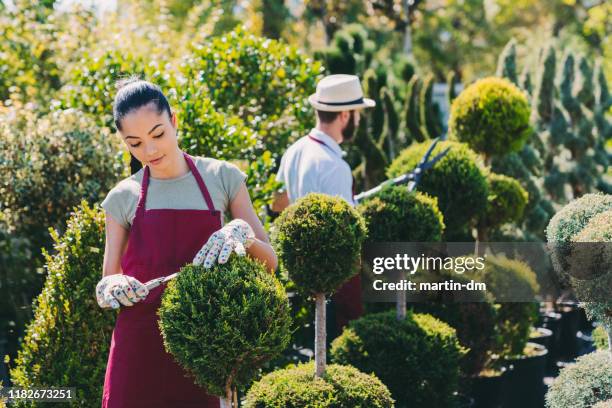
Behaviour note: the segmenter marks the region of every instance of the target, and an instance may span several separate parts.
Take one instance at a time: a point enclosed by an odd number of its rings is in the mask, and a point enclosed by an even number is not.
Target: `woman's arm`
[[[116,221],[112,217],[108,212],[105,212],[105,226],[106,232],[104,257],[103,266],[103,277],[109,275],[123,273],[121,269],[121,258],[127,248],[128,239],[129,235],[129,231]]]
[[[230,211],[233,218],[238,218],[247,222],[252,228],[255,235],[255,239],[253,243],[246,251],[253,257],[264,262],[271,272],[275,271],[278,262],[277,257],[270,243],[267,235],[260,221],[255,212],[245,183],[242,183],[241,187],[230,204]]]

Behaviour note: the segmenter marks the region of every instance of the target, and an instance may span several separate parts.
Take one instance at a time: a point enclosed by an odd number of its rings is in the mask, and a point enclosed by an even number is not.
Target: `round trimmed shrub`
[[[612,250],[611,246],[612,240],[612,210],[607,210],[593,216],[583,230],[574,236],[572,240],[574,244],[571,251],[571,257],[569,261],[570,275],[570,282],[575,291],[577,298],[581,301],[581,305],[585,310],[589,318],[600,322],[608,327],[612,327],[612,301],[609,296],[612,291]]]
[[[109,348],[116,315],[100,309],[93,294],[101,273],[104,255],[105,223],[104,211],[97,207],[90,207],[83,201],[68,221],[66,232],[61,236],[54,230],[52,236],[56,253],[52,256],[45,252],[47,274],[43,289],[33,303],[34,318],[29,324],[10,375],[14,386],[26,388],[49,386],[76,386],[75,405],[100,405]]]
[[[547,240],[550,245],[551,257],[554,268],[562,283],[567,284],[569,279],[568,272],[570,270],[569,259],[572,247],[571,243],[572,239],[576,234],[580,233],[589,222],[592,217],[602,212],[612,209],[612,195],[598,194],[587,194],[573,201],[568,204],[555,214],[548,224],[546,231]]]
[[[531,111],[526,94],[509,81],[501,78],[489,77],[477,81],[461,92],[451,105],[449,121],[449,133],[452,138],[466,143],[474,150],[488,156],[499,156],[509,153],[519,151],[532,133],[529,121]]]
[[[530,329],[537,319],[538,305],[535,301],[535,297],[539,290],[536,276],[530,266],[521,260],[511,259],[501,256],[488,256],[485,262],[485,268],[477,274],[478,278],[487,285],[487,289],[497,303],[496,326],[496,334],[493,349],[500,357],[511,358],[522,354],[530,336]]]
[[[438,198],[438,206],[443,215],[446,227],[445,234],[446,239],[464,229],[466,225],[485,210],[487,201],[487,183],[480,166],[478,156],[465,144],[452,141],[441,141],[436,146],[431,157],[450,147],[450,151],[430,169],[423,174],[418,190]],[[396,159],[392,162],[387,171],[388,177],[395,177],[413,170],[430,146],[431,141],[413,145],[402,151]]]
[[[603,351],[599,351],[579,357],[575,363],[561,370],[560,374],[551,385],[546,395],[546,408],[587,408],[592,407],[596,403],[606,401],[612,398],[612,359],[609,352]]]
[[[598,350],[609,350],[608,337],[606,332],[603,326],[598,326],[593,330],[592,335],[595,347]]]
[[[528,194],[516,179],[500,174],[490,173],[487,175],[488,189],[488,193],[486,209],[481,223],[486,227],[493,228],[511,222],[517,222],[521,220],[528,201]]]
[[[378,194],[360,203],[357,209],[363,216],[368,228],[368,241],[373,242],[436,242],[441,240],[444,227],[443,217],[437,205],[437,198],[418,192],[409,192],[405,186],[392,186],[383,190]]]
[[[177,278],[170,282],[163,295],[159,312],[159,323],[166,349],[174,356],[179,364],[192,373],[196,382],[212,393],[225,396],[229,390],[225,386],[243,386],[249,383],[264,363],[282,352],[289,342],[291,321],[287,296],[280,282],[269,272],[263,264],[248,257],[232,256],[226,265],[217,264],[209,269],[199,266],[189,265],[183,268]]]
[[[367,231],[364,221],[360,214],[343,199],[322,194],[311,193],[300,199],[283,211],[276,221],[272,235],[275,248],[282,267],[296,284],[299,291],[306,294],[331,293],[357,272],[359,263],[361,246],[366,237]]]
[[[459,343],[455,330],[445,323],[429,315],[408,313],[404,320],[397,320],[395,310],[368,315],[350,322],[341,335],[332,342],[330,355],[334,363],[353,366],[363,372],[372,372],[388,387],[399,406],[425,406],[434,408],[453,406],[454,396],[458,383],[460,359],[466,351]]]
[[[375,375],[365,374],[353,367],[332,364],[327,366],[324,376],[320,378],[314,376],[314,364],[311,362],[276,371],[266,375],[252,386],[248,392],[244,403],[246,408],[296,407],[305,408],[335,408],[346,407],[385,408],[392,407],[394,402],[388,389]]]

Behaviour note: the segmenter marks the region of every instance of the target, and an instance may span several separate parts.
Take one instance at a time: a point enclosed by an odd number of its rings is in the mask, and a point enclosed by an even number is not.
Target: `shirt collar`
[[[318,129],[313,128],[310,133],[313,136],[323,142],[329,147],[340,157],[346,156],[346,152],[343,151],[339,145],[333,138],[322,131]]]

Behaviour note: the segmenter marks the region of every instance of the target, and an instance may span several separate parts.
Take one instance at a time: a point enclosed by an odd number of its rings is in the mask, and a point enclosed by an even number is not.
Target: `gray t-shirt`
[[[194,175],[191,171],[184,175],[171,179],[156,179],[150,176],[145,209],[208,209],[204,198],[199,188]],[[211,196],[215,209],[225,214],[230,204],[247,176],[235,165],[225,161],[202,157],[192,156],[195,164],[202,177]],[[127,229],[131,227],[139,199],[144,172],[144,168],[133,175],[121,181],[114,187],[110,191],[101,204],[102,208],[107,212],[119,223]]]

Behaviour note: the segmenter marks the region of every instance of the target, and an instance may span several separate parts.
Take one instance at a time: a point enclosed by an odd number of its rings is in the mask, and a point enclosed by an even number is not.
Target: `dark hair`
[[[154,84],[134,76],[118,81],[116,85],[118,91],[115,97],[113,105],[113,112],[114,122],[117,129],[121,131],[121,119],[132,111],[146,105],[153,103],[157,110],[158,115],[165,111],[171,117],[171,111],[170,106],[160,87]]]
[[[339,116],[341,112],[332,112],[326,111],[316,110],[317,115],[321,123],[331,123]]]

